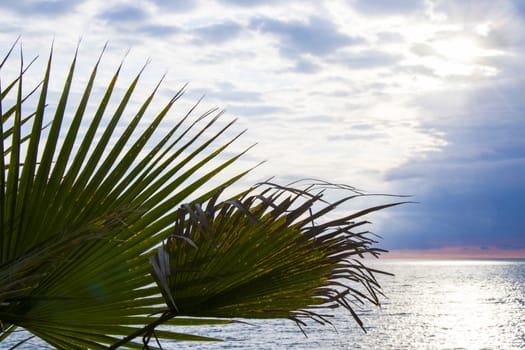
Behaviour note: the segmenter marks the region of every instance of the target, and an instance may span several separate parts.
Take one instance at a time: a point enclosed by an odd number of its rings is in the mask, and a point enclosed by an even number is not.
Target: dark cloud
[[[128,5],[119,5],[112,8],[99,14],[98,18],[105,20],[112,23],[125,22],[135,22],[144,20],[148,17],[146,11],[139,7]]]
[[[525,18],[525,2],[524,2],[521,0],[514,0],[513,3],[513,5],[517,13],[521,16]]]
[[[525,80],[490,87],[476,92],[461,109],[460,113],[441,120],[427,121],[425,126],[445,131],[448,144],[441,152],[427,155],[424,159],[414,159],[388,174],[387,180],[402,184],[403,193],[415,194],[419,204],[396,210],[393,221],[389,220],[388,237],[385,242],[391,248],[435,248],[458,245],[469,246],[493,246],[501,248],[525,248],[525,222],[521,219],[525,202],[525,141],[523,137],[525,105],[520,93],[525,87]],[[436,106],[445,104],[441,99],[435,101]]]
[[[324,56],[335,52],[339,49],[348,46],[365,42],[360,38],[349,36],[338,31],[335,25],[331,22],[324,18],[318,17],[312,17],[306,22],[299,22],[295,21],[291,22],[282,21],[270,18],[257,18],[252,21],[251,27],[264,33],[274,34],[280,39],[279,46],[281,54],[290,58],[298,58],[299,55],[308,54],[315,56]]]
[[[425,4],[424,0],[376,0],[372,1],[368,0],[355,0],[352,5],[355,10],[364,14],[369,15],[376,15],[380,16],[387,15],[405,15],[408,13],[413,12],[420,11],[424,9]]]
[[[388,248],[393,249],[407,248],[412,249],[438,248],[450,246],[462,246],[487,245],[503,248],[525,248],[524,229],[523,224],[520,220],[525,202],[525,188],[507,188],[498,186],[499,179],[491,179],[497,182],[487,180],[484,188],[459,188],[442,181],[438,184],[433,184],[433,190],[422,196],[417,196],[418,204],[407,206],[395,212],[387,230],[381,232],[385,234],[385,243]],[[525,171],[525,163],[520,166],[501,167],[501,171]],[[453,173],[439,172],[445,178],[449,176],[466,176],[460,172]],[[484,173],[470,175],[484,176]]]
[[[217,43],[217,44],[226,42],[238,36],[242,30],[242,26],[235,22],[225,22],[221,23],[198,28],[191,32],[197,37],[197,42],[204,43]]]
[[[83,0],[18,0],[14,1],[4,0],[0,2],[0,8],[2,8],[18,12],[23,14],[42,15],[63,15],[75,9]]]

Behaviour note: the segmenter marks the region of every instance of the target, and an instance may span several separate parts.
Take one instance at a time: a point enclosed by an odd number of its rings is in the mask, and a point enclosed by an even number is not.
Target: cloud
[[[401,72],[409,74],[413,76],[414,77],[425,77],[423,76],[432,77],[436,77],[436,74],[434,70],[423,65],[401,65],[396,67],[396,69],[397,73],[401,73]]]
[[[135,22],[145,20],[148,16],[146,11],[142,8],[134,6],[128,5],[119,5],[113,7],[106,11],[102,12],[98,15],[98,18],[102,19],[112,24],[122,22]]]
[[[168,0],[151,0],[159,9],[163,11],[168,10],[172,10],[176,12],[186,12],[196,8],[197,4],[197,1],[191,0],[178,1]]]
[[[525,140],[522,135],[525,128],[525,121],[522,117],[525,112],[525,104],[520,95],[525,87],[525,80],[503,83],[475,91],[456,114],[444,110],[445,115],[450,116],[448,120],[431,119],[426,122],[426,127],[439,128],[445,132],[448,144],[441,152],[430,154],[425,158],[415,159],[387,173],[386,180],[400,184],[403,193],[414,194],[420,204],[398,210],[389,224],[390,237],[386,242],[390,248],[433,248],[460,245],[489,245],[504,249],[513,248],[525,248],[523,237],[525,226],[520,218],[525,204]],[[436,112],[443,104],[443,98],[435,97]],[[425,110],[432,109],[428,104]]]
[[[465,24],[469,24],[472,22],[478,22],[503,16],[507,16],[509,11],[514,11],[514,7],[512,5],[512,1],[475,0],[465,0],[461,1],[451,0],[435,0],[432,4],[432,12],[445,14],[448,20]],[[518,2],[522,0],[514,0]]]
[[[412,12],[423,10],[425,5],[425,0],[376,0],[372,1],[368,0],[357,0],[352,3],[352,7],[359,12],[366,15],[378,16],[391,15],[406,15]]]
[[[277,2],[276,0],[220,0],[220,2],[227,4],[239,6],[244,7],[251,7],[269,4]]]
[[[278,46],[282,55],[291,58],[296,58],[301,55],[308,54],[315,56],[324,56],[335,52],[339,49],[364,42],[363,38],[353,37],[340,32],[332,21],[319,17],[310,17],[307,22],[292,21],[288,22],[265,17],[259,17],[251,21],[251,28],[259,31],[265,33],[273,34],[279,38]]]
[[[138,28],[138,32],[140,32],[153,37],[166,37],[174,35],[182,32],[182,29],[176,26],[160,25],[155,25],[151,24],[153,25],[146,25]]]
[[[357,132],[355,133],[348,133],[333,135],[328,135],[326,138],[327,141],[331,142],[343,140],[345,141],[362,140],[370,140],[370,141],[389,138],[389,136],[387,133],[381,132],[363,133]]]
[[[525,30],[525,22],[522,20],[517,20],[517,16],[510,16],[497,23],[497,25],[489,26],[490,30],[485,37],[482,38],[486,45],[512,51],[519,49],[523,49],[525,45],[525,36],[522,34]]]
[[[513,3],[513,5],[515,9],[519,15],[525,18],[525,4],[523,1],[519,0],[514,0]]]
[[[296,122],[299,122],[307,124],[333,124],[337,122],[338,121],[336,117],[328,115],[313,115],[309,116],[305,116],[301,117],[295,119]]]
[[[215,88],[211,88],[204,90],[192,91],[202,95],[206,94],[208,98],[221,101],[230,101],[235,103],[239,102],[254,103],[260,103],[262,100],[262,93],[255,91],[250,91],[241,89],[235,86],[229,82],[219,82]]]
[[[437,56],[440,54],[431,46],[423,43],[419,43],[412,46],[410,51],[416,55],[421,56]]]
[[[376,50],[363,50],[365,51],[354,52],[350,52],[338,55],[330,60],[332,62],[344,65],[351,69],[368,69],[393,66],[401,61],[403,57],[398,54],[393,54]]]
[[[43,15],[63,15],[75,9],[77,5],[84,0],[18,0],[16,1],[0,1],[0,7],[18,12],[22,14]]]
[[[359,124],[355,124],[350,126],[350,128],[351,130],[366,131],[375,129],[375,125],[366,123],[361,123]]]
[[[424,248],[433,248],[462,245],[493,245],[500,248],[525,248],[525,243],[523,239],[523,225],[520,219],[525,202],[525,188],[515,188],[511,190],[499,186],[495,183],[486,179],[484,188],[461,188],[448,184],[444,181],[433,185],[433,190],[423,196],[417,196],[418,204],[407,206],[397,213],[394,212],[389,220],[389,228],[384,233],[387,238],[385,242],[388,248],[392,249],[404,247],[413,249]],[[458,172],[452,173],[440,171],[435,175],[439,174],[444,178],[465,176],[465,173]],[[502,167],[501,171],[525,171],[525,164],[520,166]]]
[[[388,32],[380,32],[376,34],[377,40],[378,38],[379,43],[389,43],[387,44],[396,43],[401,43],[405,41],[405,39],[402,35],[398,33]]]
[[[243,29],[241,25],[235,22],[230,21],[211,25],[198,28],[191,32],[197,37],[197,42],[203,44],[212,43],[219,44],[224,43],[228,41],[233,39],[239,35]]]
[[[320,71],[321,70],[321,66],[317,64],[306,59],[300,58],[295,62],[295,64],[294,69],[293,67],[294,72],[310,74],[311,73],[316,73]]]
[[[252,117],[256,116],[258,117],[271,115],[276,113],[285,111],[286,109],[280,106],[275,106],[264,104],[256,105],[236,104],[232,104],[227,107],[227,112],[232,115],[237,116],[243,116]]]
[[[256,53],[240,49],[236,49],[229,47],[228,49],[216,50],[210,50],[207,52],[200,52],[198,56],[193,58],[193,62],[199,65],[217,65],[218,62],[231,62],[233,56],[237,60],[241,61],[245,61],[253,60],[257,57]]]

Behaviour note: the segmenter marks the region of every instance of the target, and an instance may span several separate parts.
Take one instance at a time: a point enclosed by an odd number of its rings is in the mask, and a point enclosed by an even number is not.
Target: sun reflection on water
[[[379,326],[388,325],[386,330],[373,329],[371,337],[376,330],[382,335],[400,333],[404,340],[393,341],[387,348],[406,349],[414,348],[421,349],[517,349],[525,347],[524,335],[525,321],[522,310],[525,298],[525,265],[524,261],[492,260],[430,260],[417,262],[400,261],[390,266],[396,276],[392,282],[385,281],[387,289],[386,294],[393,296],[385,305],[382,315],[386,320]]]
[[[444,332],[448,335],[447,348],[481,348],[490,343],[492,338],[497,335],[492,332],[493,329],[492,324],[498,317],[494,309],[489,306],[487,301],[492,299],[495,290],[487,288],[481,288],[477,285],[466,285],[462,283],[448,283],[443,285],[441,291],[435,296],[442,300],[446,300],[446,304],[437,300],[434,305],[435,309],[431,311],[430,320],[430,327]]]

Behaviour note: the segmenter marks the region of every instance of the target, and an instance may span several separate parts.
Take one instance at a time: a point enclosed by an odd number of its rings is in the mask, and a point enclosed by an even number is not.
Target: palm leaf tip
[[[348,310],[362,328],[362,323],[354,309],[356,303],[379,304],[380,287],[374,275],[382,272],[365,267],[358,259],[367,254],[377,257],[383,250],[375,247],[376,240],[372,234],[355,230],[367,222],[362,216],[388,206],[375,207],[335,219],[323,221],[324,216],[335,211],[339,204],[363,194],[354,192],[334,205],[324,201],[323,193],[329,186],[325,182],[302,187],[300,182],[291,187],[281,186],[267,183],[256,187],[235,199],[221,202],[203,210],[204,205],[195,204],[182,206],[178,214],[173,234],[159,250],[154,259],[152,274],[169,302],[177,302],[179,315],[238,318],[289,318],[303,325],[302,319],[311,319],[321,323],[329,323],[329,315],[322,314],[319,310],[342,307]],[[168,258],[169,269],[160,269],[161,260]]]

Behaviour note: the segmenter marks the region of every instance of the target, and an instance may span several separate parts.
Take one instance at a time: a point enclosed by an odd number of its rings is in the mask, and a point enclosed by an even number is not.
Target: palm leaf
[[[379,304],[380,287],[375,277],[375,273],[384,273],[366,267],[357,259],[365,255],[378,256],[383,250],[374,247],[374,235],[359,228],[368,222],[361,217],[371,212],[400,204],[396,203],[373,207],[332,220],[318,222],[319,218],[333,211],[341,204],[363,194],[352,191],[351,195],[331,204],[324,200],[323,193],[327,187],[326,183],[289,187],[266,183],[252,189],[238,198],[218,203],[216,197],[203,204],[184,205],[180,207],[173,234],[151,259],[152,273],[165,299],[172,317],[176,315],[239,318],[289,318],[303,324],[303,317],[323,323],[327,322],[327,317],[316,310],[342,307],[348,310],[359,325],[363,325],[352,305],[366,303]]]
[[[209,199],[217,186],[227,186],[244,175],[243,171],[232,177],[220,180],[206,189],[206,185],[241,155],[225,158],[222,153],[236,138],[219,141],[233,123],[217,129],[220,113],[213,111],[194,118],[190,112],[182,117],[164,133],[160,131],[171,108],[184,92],[182,88],[148,124],[142,122],[154,100],[158,85],[135,112],[129,108],[142,71],[136,77],[116,104],[115,110],[110,110],[121,71],[118,67],[101,100],[93,106],[92,91],[96,79],[100,57],[94,66],[71,118],[67,113],[78,58],[75,53],[53,115],[48,109],[48,90],[52,75],[52,50],[41,84],[25,93],[24,77],[28,70],[21,58],[18,76],[7,84],[7,89],[2,91],[0,81],[0,110],[2,114],[0,152],[3,171],[0,181],[0,320],[5,330],[0,332],[0,337],[5,336],[16,327],[22,327],[59,349],[104,348],[157,319],[154,315],[165,311],[158,289],[149,273],[148,260],[153,248],[169,236],[176,213],[174,208],[190,199],[201,188]],[[157,333],[167,339],[202,340],[206,338],[165,331]],[[32,93],[38,95],[35,106],[25,102]],[[15,104],[5,109],[2,103],[15,100]],[[123,127],[125,131],[117,136],[116,130]],[[126,115],[134,116],[127,122],[123,121]],[[32,108],[25,119],[27,105]],[[11,50],[1,64],[7,62]],[[142,347],[131,342],[130,347]]]

